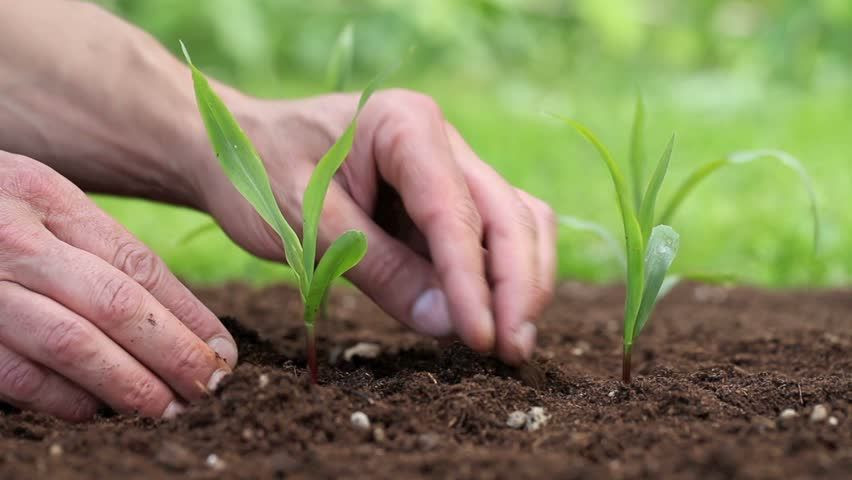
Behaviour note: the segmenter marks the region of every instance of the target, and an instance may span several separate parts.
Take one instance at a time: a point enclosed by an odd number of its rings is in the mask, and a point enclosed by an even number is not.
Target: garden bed
[[[8,409],[0,413],[0,478],[554,478],[848,478],[852,469],[852,291],[780,292],[683,284],[661,303],[634,353],[635,381],[627,388],[620,381],[623,289],[566,284],[559,288],[556,301],[540,321],[540,345],[532,365],[518,371],[456,345],[444,346],[412,334],[384,316],[360,296],[348,290],[337,291],[330,301],[329,320],[319,323],[320,387],[309,387],[305,371],[301,306],[296,292],[284,287],[257,290],[236,285],[198,292],[216,313],[240,319],[228,323],[240,342],[241,364],[216,393],[171,422],[111,416],[78,426]],[[550,420],[536,432],[505,426],[511,411],[543,407]],[[346,350],[360,342],[376,343],[381,351],[376,358],[346,357]],[[358,429],[349,419],[358,410],[371,420],[370,429]],[[815,422],[810,417],[816,404],[827,408],[827,415]],[[780,418],[784,409],[794,409],[796,417]]]

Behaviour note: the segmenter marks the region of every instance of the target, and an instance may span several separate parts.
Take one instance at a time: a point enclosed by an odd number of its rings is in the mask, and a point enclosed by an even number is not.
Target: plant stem
[[[622,374],[622,379],[625,384],[631,384],[631,359],[632,345],[624,345],[623,353]]]
[[[316,341],[314,325],[310,324],[306,324],[306,346],[308,367],[312,384],[317,384],[318,380],[318,371],[316,349]]]

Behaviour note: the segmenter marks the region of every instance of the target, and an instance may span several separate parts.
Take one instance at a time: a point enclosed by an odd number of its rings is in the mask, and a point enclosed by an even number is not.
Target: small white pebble
[[[55,443],[50,445],[49,450],[49,455],[53,457],[57,457],[62,456],[64,452],[62,446],[58,444]]]
[[[519,429],[523,427],[526,423],[527,419],[527,414],[521,411],[514,411],[509,414],[506,424],[509,427],[515,429]]]
[[[258,378],[258,382],[259,388],[265,388],[269,383],[269,376],[266,374],[260,374]]]
[[[226,465],[225,462],[214,453],[207,456],[205,460],[205,464],[210,468],[217,471],[220,471],[224,469]]]
[[[616,392],[615,390],[608,392],[608,397],[613,398],[616,396]]]
[[[810,421],[816,423],[821,422],[827,419],[829,415],[829,411],[823,404],[818,404],[814,406],[810,416]]]
[[[365,430],[370,428],[370,421],[368,417],[365,413],[358,411],[351,414],[350,420],[353,426],[357,428]]]
[[[779,416],[782,419],[790,419],[798,416],[797,412],[794,410],[789,408],[782,411]]]
[[[828,424],[831,426],[837,426],[839,423],[837,417],[832,416],[828,418]]]
[[[353,346],[343,351],[343,359],[348,362],[351,362],[353,358],[360,357],[360,358],[371,359],[378,357],[381,352],[381,348],[379,344],[364,342],[360,342]]]
[[[544,407],[532,407],[527,413],[525,428],[528,431],[537,431],[547,423],[550,417],[549,415],[546,415]]]
[[[575,347],[570,350],[570,353],[575,356],[581,356],[584,354],[584,350],[583,349],[578,347]]]

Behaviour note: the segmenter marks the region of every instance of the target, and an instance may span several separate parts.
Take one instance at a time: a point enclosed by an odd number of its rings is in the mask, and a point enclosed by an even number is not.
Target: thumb
[[[346,277],[388,314],[419,333],[435,337],[445,337],[454,333],[445,293],[440,289],[436,274],[428,261],[409,247],[387,233],[334,184],[330,190],[323,217],[323,243],[325,248],[338,236],[347,230],[354,229],[364,232],[368,240],[368,249],[364,258]]]

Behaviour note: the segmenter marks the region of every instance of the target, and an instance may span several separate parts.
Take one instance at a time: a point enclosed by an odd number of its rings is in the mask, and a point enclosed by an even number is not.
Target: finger
[[[417,227],[426,237],[432,262],[443,292],[446,297],[452,322],[457,333],[466,344],[479,351],[493,350],[495,333],[490,304],[490,294],[485,276],[484,253],[482,247],[482,221],[450,148],[444,130],[444,122],[438,107],[426,97],[404,92],[387,92],[383,98],[384,109],[364,131],[373,133],[373,151],[380,174],[400,195],[406,210]]]
[[[488,272],[493,291],[493,303],[496,315],[497,352],[506,363],[519,364],[529,359],[535,346],[536,329],[534,322],[539,311],[540,285],[537,225],[530,210],[511,186],[490,167],[481,161],[451,125],[447,125],[448,136],[452,147],[483,220],[488,251]]]
[[[30,361],[0,344],[0,396],[4,401],[21,409],[41,412],[70,421],[81,421],[89,419],[95,415],[100,404],[91,394],[72,384],[64,378]]]
[[[123,227],[117,223],[80,192],[75,189],[67,196],[68,202],[67,207],[53,210],[45,220],[45,226],[62,241],[96,256],[107,262],[128,276],[153,295],[156,300],[203,340],[233,368],[237,362],[237,348],[232,336],[213,313],[205,306],[171,273],[162,260],[143,244],[136,239]]]
[[[430,264],[406,245],[391,236],[369,218],[339,186],[332,184],[328,194],[321,227],[323,249],[346,230],[355,229],[364,232],[368,239],[368,249],[364,259],[346,275],[360,289],[372,299],[388,314],[420,333],[436,337],[444,337],[454,333],[446,299],[439,286],[438,280]]]
[[[230,369],[205,342],[199,338],[164,307],[145,289],[126,275],[96,256],[54,239],[46,243],[40,255],[20,258],[16,261],[15,281],[28,289],[52,299],[89,321],[117,344],[161,378],[184,399],[194,400],[205,394],[198,384],[212,390]]]
[[[125,413],[137,413],[153,417],[172,416],[182,408],[168,386],[86,320],[50,299],[30,291],[15,283],[2,281],[0,285],[0,297],[4,300],[0,305],[0,342],[17,354],[56,372],[100,399],[117,411]]]
[[[556,280],[557,254],[557,239],[558,233],[556,217],[552,209],[548,204],[520,189],[515,189],[516,193],[526,204],[532,213],[537,226],[538,254],[538,271],[541,296],[538,301],[539,308],[538,315],[553,298]]]

